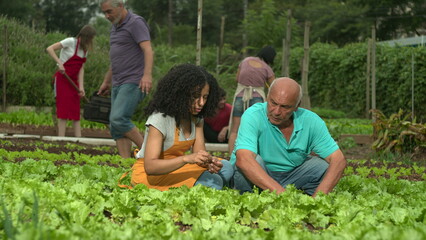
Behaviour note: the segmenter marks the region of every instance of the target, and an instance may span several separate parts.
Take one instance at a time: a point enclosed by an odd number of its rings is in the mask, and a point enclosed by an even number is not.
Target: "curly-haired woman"
[[[162,190],[167,190],[172,187],[179,187],[184,185],[191,187],[199,184],[221,190],[228,182],[233,174],[233,169],[228,160],[219,160],[206,152],[203,131],[203,117],[214,115],[219,101],[219,87],[215,78],[202,67],[189,64],[183,64],[174,67],[160,80],[152,99],[146,108],[145,113],[149,116],[146,122],[146,128],[144,142],[141,150],[136,155],[137,160],[132,169],[131,182],[133,186],[137,184],[144,184],[151,188]]]

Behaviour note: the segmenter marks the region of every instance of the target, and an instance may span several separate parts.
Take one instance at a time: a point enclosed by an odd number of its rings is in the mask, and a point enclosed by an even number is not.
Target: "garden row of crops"
[[[0,112],[0,123],[17,124],[21,124],[41,126],[54,126],[55,124],[53,120],[52,113],[48,112],[36,112],[32,111],[18,110],[19,111],[7,112]],[[340,118],[338,119],[324,119],[331,133],[334,137],[338,137],[341,134],[372,134],[372,129],[371,120],[367,119],[350,119]],[[104,124],[88,121],[84,119],[81,119],[81,124],[82,128],[98,128],[105,129],[106,127]],[[145,128],[144,121],[134,121],[135,124],[142,132]],[[320,112],[319,108],[317,111]],[[69,122],[69,126],[71,126]]]
[[[410,166],[398,162],[390,163],[384,167],[366,167],[371,160],[351,160],[343,178],[332,193],[313,198],[292,187],[282,194],[263,192],[248,193],[241,195],[236,190],[228,189],[219,191],[200,186],[189,189],[184,187],[162,192],[139,185],[132,190],[117,188],[117,180],[132,164],[132,159],[123,159],[111,154],[88,155],[83,153],[84,147],[71,144],[64,145],[68,151],[52,153],[46,150],[55,147],[55,143],[48,144],[35,141],[33,151],[19,151],[19,145],[6,140],[1,140],[0,159],[0,237],[4,239],[158,239],[166,238],[181,239],[426,239],[426,174],[425,167],[414,164]],[[417,181],[403,180],[406,175],[417,176]],[[95,148],[107,152],[108,148],[99,146]]]

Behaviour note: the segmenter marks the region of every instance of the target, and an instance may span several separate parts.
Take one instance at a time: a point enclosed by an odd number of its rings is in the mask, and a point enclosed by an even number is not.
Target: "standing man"
[[[264,190],[275,191],[279,193],[283,192],[288,184],[294,184],[296,188],[303,190],[307,194],[314,196],[319,192],[328,193],[333,189],[340,179],[347,164],[343,154],[334,140],[329,133],[324,121],[316,114],[308,110],[299,107],[302,96],[302,88],[297,82],[289,78],[278,78],[272,82],[266,103],[258,103],[246,110],[242,117],[235,148],[231,157],[231,163],[237,167],[234,177],[234,187],[242,192],[251,191],[254,185]],[[319,156],[311,156],[312,151]]]
[[[99,89],[98,94],[103,95],[109,92],[112,84],[111,100],[110,127],[111,134],[116,143],[119,154],[122,158],[127,158],[131,157],[131,153],[132,141],[137,147],[141,147],[143,143],[143,137],[140,133],[139,129],[131,122],[131,118],[138,104],[149,92],[152,86],[153,51],[151,47],[149,28],[144,18],[133,13],[125,8],[123,0],[101,0],[101,9],[105,16],[112,24],[110,32],[110,66]]]

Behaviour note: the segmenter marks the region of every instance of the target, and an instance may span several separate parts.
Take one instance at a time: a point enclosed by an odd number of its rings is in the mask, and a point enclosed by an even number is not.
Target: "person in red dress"
[[[46,50],[47,52],[57,64],[58,69],[54,76],[54,87],[56,103],[56,113],[58,121],[58,136],[65,136],[66,126],[68,120],[71,119],[75,137],[81,137],[80,114],[80,98],[85,96],[84,85],[84,64],[86,61],[88,50],[92,50],[93,39],[96,34],[95,29],[89,25],[84,25],[76,37],[71,37],[55,43],[49,46]],[[74,83],[75,87],[66,77],[66,73]],[[61,49],[59,58],[55,51]],[[78,89],[75,88],[76,85]]]

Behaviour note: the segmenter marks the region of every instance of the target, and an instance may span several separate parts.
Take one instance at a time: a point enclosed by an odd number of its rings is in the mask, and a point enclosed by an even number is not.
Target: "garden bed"
[[[12,232],[20,236],[58,236],[62,239],[79,238],[125,239],[124,235],[146,239],[266,239],[284,238],[293,239],[344,239],[379,238],[385,236],[395,236],[394,239],[424,239],[426,231],[424,227],[425,217],[424,198],[426,174],[424,160],[406,161],[391,161],[375,157],[368,145],[357,145],[344,151],[349,163],[342,179],[331,194],[318,196],[314,199],[290,186],[280,196],[270,192],[240,194],[231,188],[219,191],[201,186],[174,188],[164,192],[138,185],[132,190],[117,187],[117,180],[134,164],[134,159],[123,159],[118,156],[115,146],[90,145],[77,142],[49,141],[38,139],[16,138],[7,136],[0,141],[0,190],[3,194],[0,222],[4,222],[5,230],[0,229],[0,236],[12,236]],[[213,151],[214,155],[229,157],[227,152]]]
[[[397,179],[404,179],[412,181],[423,181],[423,175],[426,171],[406,170],[413,168],[413,163],[416,163],[416,166],[426,166],[426,159],[415,159],[411,162],[403,161],[381,161],[380,158],[372,158],[374,153],[369,145],[362,145],[357,145],[349,149],[343,150],[345,155],[349,162],[348,167],[348,174],[358,174],[365,175],[370,178],[377,178],[379,177],[392,178],[391,174],[386,174],[387,170],[396,171],[395,175]],[[113,146],[103,146],[86,144],[77,142],[57,141],[53,142],[44,140],[19,138],[9,138],[0,141],[0,148],[10,151],[23,152],[21,151],[32,152],[42,150],[50,153],[57,154],[75,152],[79,155],[71,155],[70,159],[65,159],[55,162],[55,165],[70,164],[85,164],[76,159],[80,154],[84,154],[90,156],[117,155],[117,149]],[[213,151],[212,154],[229,160],[229,154],[226,152]],[[128,161],[123,165],[117,163],[113,164],[105,163],[100,164],[109,165],[113,167],[124,167],[128,166]],[[18,162],[25,160],[25,158],[19,157],[11,161]]]

